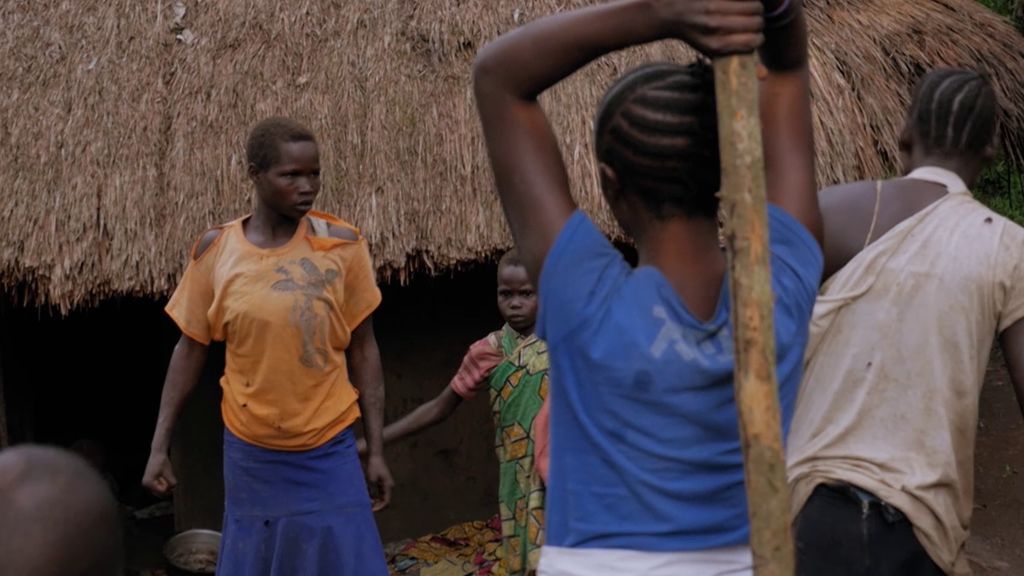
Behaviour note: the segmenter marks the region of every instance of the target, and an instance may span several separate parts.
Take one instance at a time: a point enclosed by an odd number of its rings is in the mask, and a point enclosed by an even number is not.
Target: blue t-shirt
[[[653,267],[632,268],[583,212],[572,215],[547,256],[540,279],[538,335],[548,342],[551,367],[551,459],[547,489],[546,544],[563,547],[612,548],[662,552],[698,550],[746,544],[749,536],[743,465],[733,384],[734,362],[727,281],[723,285],[715,315],[708,323],[694,318],[662,273]],[[797,395],[810,318],[823,268],[822,250],[808,231],[779,207],[769,206],[769,228],[778,376],[784,431],[788,430]]]

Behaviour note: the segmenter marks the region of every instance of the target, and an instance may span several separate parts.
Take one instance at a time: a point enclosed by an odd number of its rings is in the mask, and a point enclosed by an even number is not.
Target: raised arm
[[[768,71],[761,83],[761,117],[766,169],[766,191],[769,202],[781,207],[804,225],[821,244],[823,235],[822,218],[818,203],[814,163],[814,150],[809,78],[806,24],[801,0],[766,0],[765,42],[760,51],[761,62]]]
[[[158,418],[151,446],[151,451],[142,482],[143,486],[155,494],[164,495],[174,488],[177,483],[172,468],[168,454],[174,427],[188,398],[194,390],[200,378],[207,357],[208,347],[186,335],[182,334],[172,354],[162,392]]]
[[[762,5],[754,0],[623,0],[555,15],[534,22],[505,35],[480,50],[473,72],[477,105],[499,196],[521,257],[533,282],[537,282],[547,253],[576,206],[570,194],[568,178],[555,135],[537,99],[541,93],[600,56],[630,46],[667,38],[681,38],[707,54],[715,55],[753,50],[760,42]]]

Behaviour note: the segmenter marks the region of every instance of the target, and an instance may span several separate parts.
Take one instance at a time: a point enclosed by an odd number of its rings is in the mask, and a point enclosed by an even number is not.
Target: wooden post
[[[4,382],[2,356],[3,354],[2,345],[0,345],[0,449],[3,449],[7,447],[9,443],[8,431],[6,415],[6,404],[4,394]]]
[[[724,216],[724,237],[728,251],[731,307],[735,354],[735,388],[744,461],[755,575],[760,576],[793,576],[795,564],[791,531],[787,482],[781,434],[781,423],[775,365],[775,347],[763,152],[759,115],[758,83],[755,56],[751,54],[717,59],[714,64],[722,172],[721,197]]]
[[[4,335],[0,333],[0,450],[9,446],[9,440],[7,420],[7,407],[5,399],[3,365]],[[1,300],[6,296],[0,292],[0,326],[10,325],[6,318],[6,310],[4,302]]]

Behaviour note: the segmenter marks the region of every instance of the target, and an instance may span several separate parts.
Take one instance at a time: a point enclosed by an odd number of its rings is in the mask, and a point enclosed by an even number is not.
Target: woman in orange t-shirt
[[[381,301],[366,241],[356,228],[332,216],[311,210],[320,188],[319,151],[310,131],[288,119],[272,118],[258,123],[247,142],[248,171],[256,192],[252,214],[206,232],[193,247],[192,259],[166,309],[182,332],[168,369],[150,456],[142,483],[156,494],[166,494],[176,483],[167,453],[173,426],[203,367],[210,341],[226,342],[226,365],[223,377],[225,512],[218,574],[331,575],[386,576],[388,572],[372,512],[388,505],[393,481],[382,454],[383,376],[371,316]],[[352,424],[363,414],[368,448],[366,475],[379,497],[371,502],[356,450]]]

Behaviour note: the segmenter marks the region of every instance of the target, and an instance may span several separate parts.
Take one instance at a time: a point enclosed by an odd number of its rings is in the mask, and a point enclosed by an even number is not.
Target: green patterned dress
[[[524,576],[536,570],[543,540],[545,490],[541,479],[534,467],[534,440],[531,435],[533,422],[547,395],[549,359],[546,343],[533,335],[524,337],[506,324],[501,331],[495,333],[504,359],[489,375],[491,405],[496,431],[495,446],[499,467],[499,501],[503,543],[502,550],[504,567],[508,576]]]

